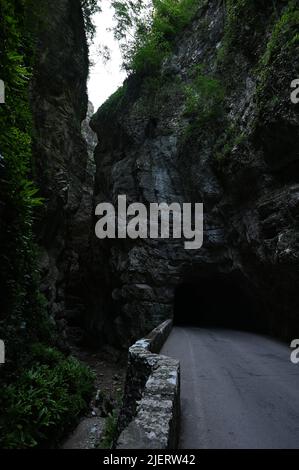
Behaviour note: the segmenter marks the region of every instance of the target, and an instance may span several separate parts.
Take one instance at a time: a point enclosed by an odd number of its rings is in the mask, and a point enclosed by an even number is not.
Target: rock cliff
[[[99,144],[95,152],[96,163],[95,204],[110,201],[116,205],[118,195],[126,194],[129,202],[142,202],[147,205],[154,202],[203,202],[205,213],[204,246],[199,250],[185,250],[182,240],[93,240],[94,278],[106,293],[106,301],[99,300],[90,324],[99,329],[108,341],[126,345],[174,313],[182,318],[191,307],[187,293],[180,312],[176,313],[178,300],[185,285],[196,286],[195,290],[202,291],[195,314],[200,322],[204,305],[215,303],[215,324],[242,324],[244,317],[244,326],[288,338],[298,336],[298,262],[299,155],[298,150],[299,124],[298,107],[290,101],[290,83],[299,74],[298,34],[299,14],[297,2],[238,1],[228,2],[214,0],[202,3],[193,21],[176,39],[172,54],[165,60],[156,76],[131,76],[120,90],[98,110],[92,121],[92,127],[98,134]]]
[[[31,93],[35,132],[34,152],[35,168],[35,178],[45,203],[36,223],[40,250],[40,262],[42,270],[42,291],[47,298],[49,314],[64,325],[65,316],[71,320],[79,315],[82,307],[78,285],[82,286],[80,263],[88,243],[89,232],[86,228],[90,224],[92,207],[93,169],[92,142],[89,138],[88,148],[81,132],[81,124],[87,113],[87,98],[86,85],[89,65],[88,58],[88,49],[80,0],[59,0],[53,3],[43,2],[46,13],[47,22],[40,28],[34,73],[31,88]],[[85,138],[88,125],[84,124]]]

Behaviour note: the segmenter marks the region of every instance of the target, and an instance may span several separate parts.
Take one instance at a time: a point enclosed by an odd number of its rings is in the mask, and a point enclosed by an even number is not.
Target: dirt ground
[[[106,418],[115,409],[119,406],[124,387],[126,373],[127,357],[126,351],[120,352],[112,348],[107,348],[101,351],[87,350],[77,346],[72,345],[71,348],[72,355],[90,367],[94,372],[96,376],[95,385],[95,392],[90,403],[90,409],[86,416],[82,418],[78,426],[62,445],[62,449],[92,449],[98,446],[104,431]]]
[[[100,351],[88,351],[77,348],[72,348],[72,354],[91,368],[95,372],[96,376],[95,386],[96,390],[100,390],[105,393],[105,395],[113,401],[117,399],[122,392],[125,380],[127,360],[127,353],[121,353],[111,348]]]

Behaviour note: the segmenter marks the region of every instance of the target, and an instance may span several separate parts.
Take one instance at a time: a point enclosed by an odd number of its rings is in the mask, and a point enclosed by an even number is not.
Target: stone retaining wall
[[[173,449],[177,447],[179,428],[180,404],[180,364],[177,360],[157,354],[166,340],[172,328],[172,321],[168,320],[152,331],[147,337],[136,342],[129,350],[127,376],[123,406],[119,420],[119,436],[116,447],[120,449]]]

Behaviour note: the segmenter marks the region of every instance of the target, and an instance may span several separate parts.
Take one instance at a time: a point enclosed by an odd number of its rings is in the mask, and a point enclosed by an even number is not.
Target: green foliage
[[[115,440],[117,434],[118,422],[118,411],[114,410],[106,419],[104,431],[103,436],[100,442],[99,447],[103,449],[111,449]]]
[[[205,73],[202,64],[194,68],[195,76],[190,84],[185,87],[185,100],[186,102],[185,113],[191,120],[185,131],[183,138],[184,143],[196,134],[202,134],[208,131],[210,133],[216,129],[221,121],[224,117],[224,108],[225,90],[221,83],[217,78]]]
[[[93,22],[93,15],[94,15],[102,10],[99,4],[101,0],[81,0],[81,3],[83,14],[85,24],[85,28],[87,36],[90,41],[92,41],[93,37],[94,37],[96,28]]]
[[[286,88],[283,95],[288,94],[287,99],[289,102],[289,87],[290,77],[297,76],[299,36],[298,34],[299,22],[299,8],[296,1],[291,0],[283,11],[273,26],[270,37],[266,46],[266,50],[258,64],[256,70],[256,74],[258,78],[257,95],[256,99],[259,110],[264,108],[264,113],[272,115],[274,109],[278,107],[282,98],[281,91],[282,87]],[[280,101],[277,95],[281,95]]]
[[[0,419],[0,442],[2,448],[16,448],[20,449],[34,447],[45,442],[57,442],[71,426],[75,424],[79,416],[87,408],[86,404],[93,390],[94,374],[78,361],[72,358],[67,359],[55,349],[45,347],[40,344],[33,347],[33,355],[36,359],[36,363],[30,369],[26,369],[16,381],[3,387],[1,394],[1,409],[5,410]]]
[[[225,129],[225,130],[219,137],[215,143],[214,152],[216,163],[217,169],[221,171],[224,167],[227,162],[233,151],[240,148],[240,146],[246,143],[246,134],[243,132],[240,133],[240,131],[236,125],[232,125]]]
[[[115,38],[119,41],[127,41],[128,34],[135,33],[139,28],[146,28],[146,21],[148,21],[148,17],[152,11],[152,0],[138,0],[134,2],[130,0],[112,0],[111,4],[114,9],[114,16],[116,23],[114,30]],[[134,39],[133,35],[131,39]]]
[[[124,86],[119,87],[116,92],[111,95],[103,104],[98,111],[102,117],[107,117],[107,119],[111,118],[111,115],[115,114],[120,108],[127,88],[126,85],[122,85]]]
[[[33,13],[31,0],[0,0],[0,12],[2,20],[0,37],[0,77],[5,82],[6,96],[6,103],[0,106],[0,122],[1,130],[0,139],[1,169],[0,200],[2,204],[0,235],[0,292],[2,300],[2,307],[0,315],[0,337],[6,340],[8,357],[16,365],[24,358],[24,351],[31,338],[47,336],[50,328],[47,324],[44,303],[38,288],[38,273],[36,259],[36,250],[33,237],[34,208],[42,203],[37,196],[37,190],[30,178],[32,162],[31,146],[32,136],[32,120],[29,102],[28,91],[34,57],[34,41],[27,22]]]
[[[223,66],[224,72],[232,64],[234,64],[235,53],[241,53],[251,61],[254,57],[261,45],[260,39],[264,34],[267,23],[272,21],[273,13],[273,8],[276,15],[276,0],[271,1],[267,0],[225,0],[225,25],[224,36],[221,47],[218,52],[218,64]]]
[[[244,162],[249,155],[253,137],[256,146],[265,127],[269,121],[278,120],[282,113],[287,114],[291,112],[291,105],[289,97],[290,77],[296,76],[298,69],[298,38],[299,16],[298,2],[294,0],[282,2],[270,2],[266,5],[262,2],[242,0],[226,2],[227,14],[224,39],[218,60],[222,65],[221,69],[227,89],[231,91],[231,82],[236,89],[238,78],[238,73],[234,73],[237,65],[233,58],[241,53],[252,60],[257,86],[254,100],[255,104],[255,117],[248,128],[240,132],[240,125],[236,122],[225,129],[215,143],[214,153],[217,167],[224,175],[226,166],[234,158],[242,156]],[[246,18],[246,32],[242,18]]]
[[[223,43],[221,48],[219,51],[219,57],[223,59],[227,52],[229,48],[236,47],[240,43],[241,37],[242,29],[244,25],[241,20],[242,15],[246,14],[246,18],[252,18],[255,6],[254,0],[227,0],[224,2],[225,4],[226,13],[225,18],[225,31]]]
[[[30,350],[32,361],[35,365],[40,365],[44,364],[52,367],[53,366],[57,365],[60,361],[64,359],[64,357],[62,353],[56,349],[52,347],[47,346],[42,343],[32,343]]]
[[[120,410],[123,402],[123,390],[119,389],[116,398],[116,404],[114,410],[109,415],[106,419],[105,424],[103,435],[99,444],[99,448],[106,449],[111,449],[116,441],[118,432],[118,422]]]
[[[191,84],[186,86],[185,90],[186,94],[186,115],[194,115],[203,123],[209,121],[216,120],[223,115],[223,104],[225,93],[223,86],[219,80],[209,75],[203,73],[203,66],[197,66],[196,75]]]
[[[118,40],[123,41],[122,47],[124,58],[124,68],[130,72],[136,73],[147,74],[154,73],[160,66],[163,59],[165,59],[172,49],[172,45],[179,32],[191,21],[199,7],[199,0],[162,0],[142,1],[134,3],[128,0],[112,2],[115,12],[115,16],[117,20],[117,26],[115,31],[115,35]]]
[[[291,0],[279,19],[275,24],[269,41],[267,45],[266,51],[262,59],[262,65],[266,67],[270,64],[273,59],[282,49],[285,51],[295,52],[295,47],[299,45],[299,36],[298,32],[299,24],[299,11],[298,4],[295,0]]]
[[[73,359],[66,359],[57,351],[40,343],[51,344],[54,340],[53,328],[48,318],[45,300],[39,291],[39,274],[37,266],[37,250],[34,239],[33,231],[35,208],[43,203],[37,194],[37,189],[31,179],[32,165],[32,141],[33,133],[32,118],[29,97],[29,85],[34,64],[35,50],[35,27],[32,23],[40,3],[32,0],[0,0],[1,27],[0,32],[0,78],[5,82],[6,102],[0,105],[0,262],[0,294],[1,300],[0,323],[0,338],[6,342],[6,364],[1,367],[0,385],[1,391],[1,399],[0,435],[1,447],[16,448],[31,447],[60,436],[86,406],[86,401],[91,389],[92,375],[86,368]]]

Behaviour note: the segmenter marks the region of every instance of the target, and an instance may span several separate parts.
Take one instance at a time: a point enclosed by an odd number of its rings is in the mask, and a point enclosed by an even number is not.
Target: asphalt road
[[[182,408],[180,449],[222,449],[299,448],[299,365],[292,364],[290,360],[290,348],[286,345],[266,337],[244,332],[225,330],[175,327],[160,353],[179,359],[181,363],[181,398]]]

